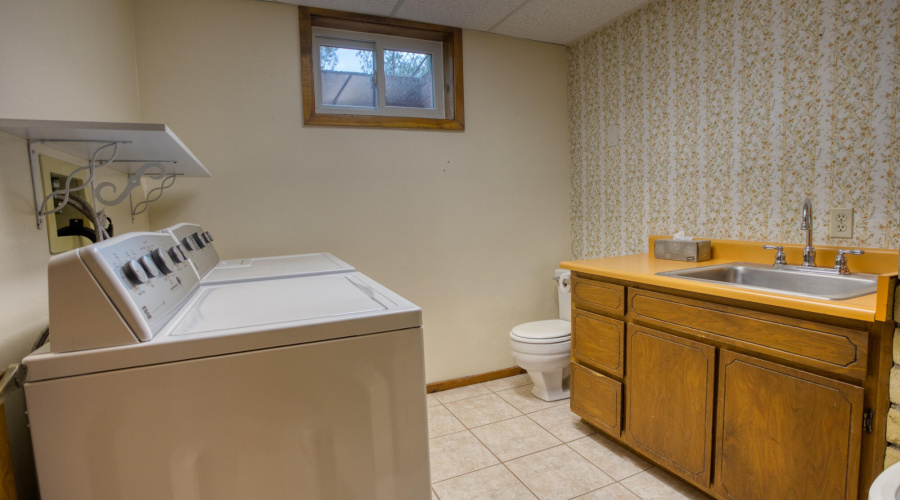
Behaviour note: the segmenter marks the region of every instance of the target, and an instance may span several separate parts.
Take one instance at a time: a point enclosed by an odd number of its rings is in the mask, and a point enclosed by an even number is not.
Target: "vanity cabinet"
[[[856,497],[862,420],[863,388],[722,349],[720,353],[718,419],[716,445],[716,490],[724,498],[746,500],[766,500],[777,498],[835,500]]]
[[[886,378],[880,371],[890,357],[890,333],[894,323],[867,323],[823,317],[621,281],[573,272],[573,318],[571,410],[611,438],[720,500],[823,499],[856,500],[874,478],[884,451],[884,423],[874,425],[874,435],[864,432],[864,415],[869,407],[886,408]]]
[[[699,485],[707,486],[710,480],[715,361],[715,347],[645,328],[628,325],[627,357],[628,375],[626,387],[626,441],[658,462],[676,469],[684,477]]]

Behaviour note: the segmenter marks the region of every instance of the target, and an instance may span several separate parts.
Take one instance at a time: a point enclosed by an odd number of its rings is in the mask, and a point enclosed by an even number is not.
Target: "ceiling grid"
[[[396,18],[482,31],[561,45],[567,45],[635,10],[646,4],[648,0],[420,0],[269,0],[284,3]]]

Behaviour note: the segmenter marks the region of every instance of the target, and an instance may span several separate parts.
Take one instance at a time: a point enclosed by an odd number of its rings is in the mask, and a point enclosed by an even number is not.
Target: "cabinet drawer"
[[[811,367],[850,376],[862,381],[866,375],[868,344],[868,332],[810,321],[642,290],[632,289],[629,293],[629,305],[633,321],[666,327],[715,341]]]
[[[621,316],[625,315],[625,287],[617,285],[583,278],[573,277],[572,282],[572,296],[575,307],[601,313],[611,313]]]
[[[589,365],[616,377],[622,377],[624,373],[623,353],[624,349],[624,337],[625,327],[622,321],[575,309],[573,313],[573,331],[572,352],[573,360]]]
[[[571,389],[570,398],[570,406],[571,410],[592,424],[616,437],[621,436],[621,419],[622,385],[616,381],[577,364],[571,363],[570,384]]]

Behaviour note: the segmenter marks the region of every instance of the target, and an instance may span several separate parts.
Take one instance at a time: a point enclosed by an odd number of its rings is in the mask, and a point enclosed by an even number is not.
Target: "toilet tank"
[[[570,271],[563,269],[556,269],[555,274],[556,280],[558,284],[559,314],[559,318],[566,321],[571,321],[571,275]]]

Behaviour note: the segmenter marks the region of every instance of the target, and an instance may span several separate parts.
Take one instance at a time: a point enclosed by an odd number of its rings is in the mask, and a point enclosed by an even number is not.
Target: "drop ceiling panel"
[[[531,0],[512,14],[491,31],[499,34],[559,44],[566,44],[603,26],[647,3],[646,0]]]
[[[476,30],[487,31],[527,0],[447,0],[443,1],[427,0],[405,0],[395,14],[398,18],[430,23]]]
[[[279,3],[286,3],[305,6],[366,14],[382,16],[389,16],[396,5],[398,0],[267,0]]]

